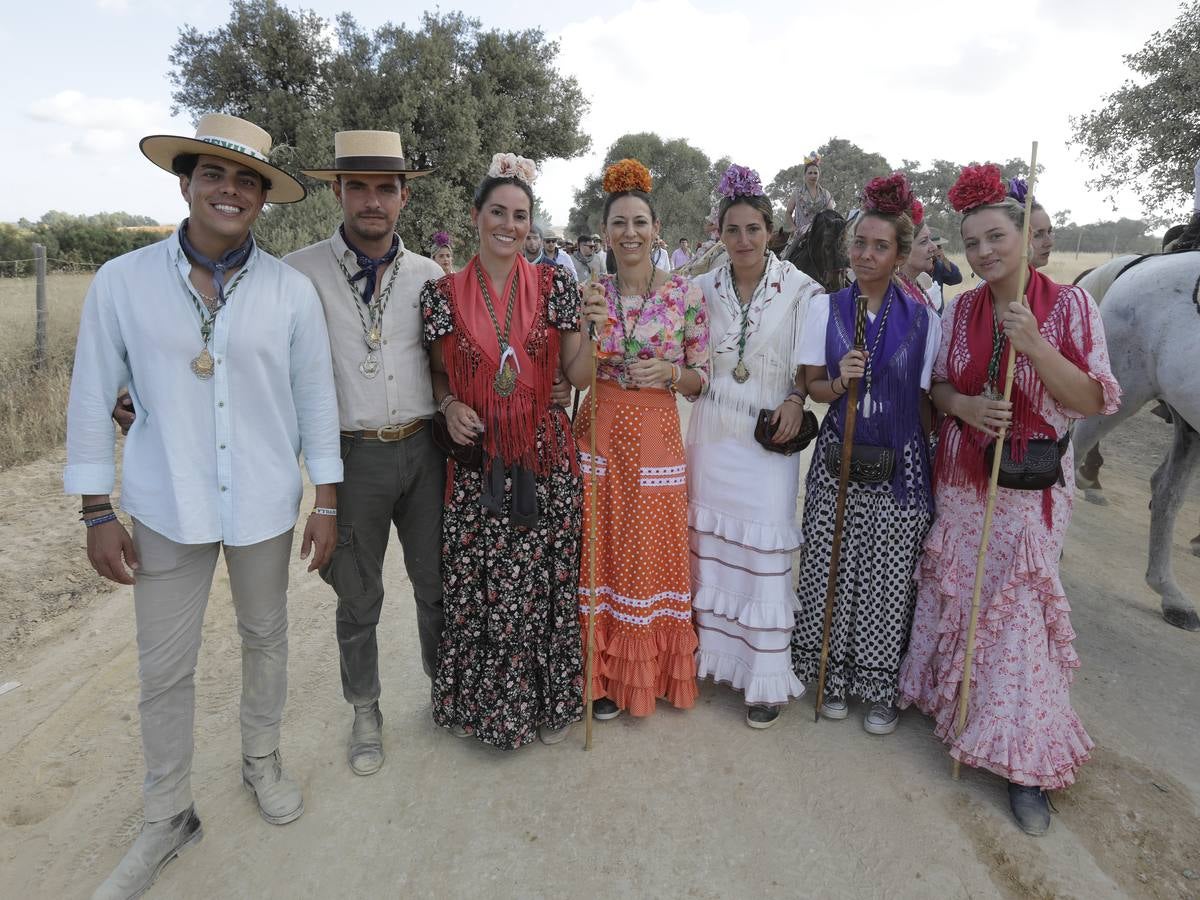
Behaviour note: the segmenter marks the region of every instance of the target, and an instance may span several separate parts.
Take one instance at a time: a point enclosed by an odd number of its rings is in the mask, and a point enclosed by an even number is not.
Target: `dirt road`
[[[878,739],[863,732],[857,710],[847,721],[812,723],[810,695],[787,710],[780,725],[763,733],[745,728],[738,696],[707,685],[695,710],[597,724],[595,749],[584,755],[580,726],[567,743],[504,755],[432,727],[427,682],[420,668],[409,587],[395,546],[388,563],[389,594],[381,636],[387,764],[374,778],[355,778],[343,760],[349,713],[339,694],[331,590],[295,564],[291,596],[291,681],[284,730],[283,758],[305,787],[307,811],[297,823],[279,829],[263,823],[239,780],[237,715],[239,652],[226,578],[219,572],[210,604],[197,677],[195,792],[206,835],[202,843],[167,869],[151,896],[180,898],[384,896],[391,897],[1123,897],[1200,897],[1200,637],[1170,628],[1158,616],[1158,599],[1144,585],[1149,475],[1170,435],[1167,426],[1143,413],[1105,444],[1108,508],[1078,502],[1062,568],[1083,664],[1074,688],[1074,701],[1099,748],[1075,787],[1058,795],[1052,833],[1040,840],[1024,837],[1011,825],[1002,781],[966,769],[961,783],[950,781],[948,759],[923,716],[909,710],[895,735]],[[7,579],[0,597],[0,682],[22,682],[0,698],[0,897],[85,897],[113,866],[140,825],[140,769],[131,593],[104,590],[86,568],[74,500],[59,494],[60,454],[6,473],[6,501],[0,528]],[[1200,596],[1200,561],[1186,552],[1200,514],[1195,494],[1180,517],[1174,565],[1183,585]]]

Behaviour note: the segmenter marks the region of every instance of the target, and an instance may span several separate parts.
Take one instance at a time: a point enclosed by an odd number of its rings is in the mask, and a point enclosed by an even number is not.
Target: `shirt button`
[[[223,358],[217,357],[216,362],[218,365],[223,363]]]
[[[386,346],[389,343],[387,339],[384,339],[382,343]]]
[[[398,410],[392,409],[391,412],[392,415],[396,415]]]
[[[393,381],[394,380],[394,376],[393,375],[389,375],[388,378],[389,381]]]
[[[224,450],[226,449],[226,445],[224,444],[220,444],[219,447],[219,449]]]
[[[226,492],[228,490],[227,486],[222,485],[220,489],[221,489],[222,492]]]
[[[218,401],[218,407],[219,407],[223,408],[225,404],[224,403],[223,401]]]

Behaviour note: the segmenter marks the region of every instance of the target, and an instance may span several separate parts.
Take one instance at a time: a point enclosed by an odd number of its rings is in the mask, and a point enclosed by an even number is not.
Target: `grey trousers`
[[[396,531],[403,551],[405,567],[413,587],[423,668],[432,678],[442,631],[441,527],[446,459],[433,444],[428,426],[402,441],[380,442],[342,436],[343,482],[338,485],[338,543],[330,564],[320,573],[338,594],[336,625],[344,699],[354,704],[366,704],[379,699],[380,687],[376,632],[384,599],[383,564],[392,526]]]
[[[221,543],[177,544],[135,520],[132,537],[141,565],[137,573],[134,594],[141,693],[139,707],[146,772],[144,787],[145,820],[153,822],[173,817],[193,803],[190,782],[195,704],[194,676],[201,639],[203,620]],[[290,531],[254,545],[224,548],[242,648],[242,674],[240,716],[243,755],[266,756],[278,749],[282,713],[287,692],[287,605],[288,565],[294,532]]]

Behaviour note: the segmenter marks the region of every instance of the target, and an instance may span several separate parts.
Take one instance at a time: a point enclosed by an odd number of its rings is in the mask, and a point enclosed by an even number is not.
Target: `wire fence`
[[[0,277],[11,272],[14,277],[31,276],[35,274],[34,265],[37,261],[35,257],[24,259],[0,260]],[[98,269],[102,264],[57,257],[46,257],[47,263],[56,263],[60,267],[55,271],[89,271]]]

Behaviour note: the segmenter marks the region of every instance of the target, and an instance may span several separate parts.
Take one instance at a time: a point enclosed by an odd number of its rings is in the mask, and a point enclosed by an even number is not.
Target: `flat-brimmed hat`
[[[932,232],[930,236],[931,242],[935,245],[940,247],[948,243],[948,240],[936,232]]]
[[[358,130],[337,132],[334,137],[334,160],[331,168],[301,170],[306,175],[323,181],[334,181],[340,175],[356,174],[365,175],[381,175],[400,174],[409,179],[425,176],[433,172],[434,168],[418,169],[404,156],[401,138],[398,133],[389,131]]]
[[[543,230],[543,240],[552,240],[562,242],[564,239],[561,231],[558,229],[551,226],[546,226]]]
[[[265,130],[241,118],[212,112],[202,117],[197,124],[195,138],[172,135],[151,135],[143,138],[139,145],[142,152],[154,164],[167,171],[174,173],[173,160],[182,153],[214,156],[242,164],[270,180],[271,186],[266,195],[266,202],[280,204],[296,202],[305,198],[306,191],[302,184],[282,169],[269,164],[272,138]]]

